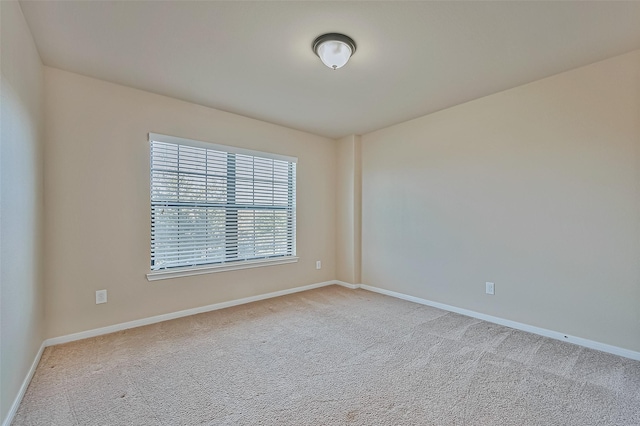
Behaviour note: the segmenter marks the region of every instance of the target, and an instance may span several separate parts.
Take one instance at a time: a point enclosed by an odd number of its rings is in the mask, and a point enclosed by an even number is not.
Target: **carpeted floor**
[[[364,291],[333,286],[47,348],[15,419],[13,425],[387,425],[640,425],[640,362],[595,351],[448,312]]]

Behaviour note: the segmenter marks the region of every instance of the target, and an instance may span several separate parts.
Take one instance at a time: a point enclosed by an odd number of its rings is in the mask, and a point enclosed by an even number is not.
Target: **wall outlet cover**
[[[107,290],[100,290],[96,291],[96,304],[100,304],[107,303]]]
[[[495,286],[493,282],[486,282],[486,294],[494,295],[495,293]]]

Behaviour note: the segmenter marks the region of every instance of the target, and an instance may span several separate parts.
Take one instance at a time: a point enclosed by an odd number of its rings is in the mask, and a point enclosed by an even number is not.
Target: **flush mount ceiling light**
[[[345,35],[337,33],[329,33],[320,36],[313,41],[313,50],[326,66],[335,70],[344,66],[355,52],[356,50],[356,45],[352,38]]]

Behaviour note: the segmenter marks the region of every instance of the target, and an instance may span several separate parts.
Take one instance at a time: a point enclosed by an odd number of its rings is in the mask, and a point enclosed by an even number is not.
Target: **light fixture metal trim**
[[[337,33],[329,33],[318,36],[314,41],[312,47],[314,52],[322,61],[325,65],[334,70],[343,66],[347,63],[351,56],[355,53],[357,46],[353,39],[343,34]],[[327,62],[327,58],[320,51],[322,45],[328,42],[336,42],[341,43],[345,45],[349,48],[350,52],[343,64],[337,65],[332,65]]]

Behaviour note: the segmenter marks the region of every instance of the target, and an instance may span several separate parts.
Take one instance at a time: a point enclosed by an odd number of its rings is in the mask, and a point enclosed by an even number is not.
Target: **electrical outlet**
[[[316,262],[316,269],[319,269],[317,270],[321,269],[321,261],[319,260],[317,261]]]
[[[493,295],[495,294],[495,286],[493,282],[486,282],[486,294]]]
[[[96,304],[100,304],[107,303],[107,290],[97,290],[96,293],[95,298],[96,296]]]

